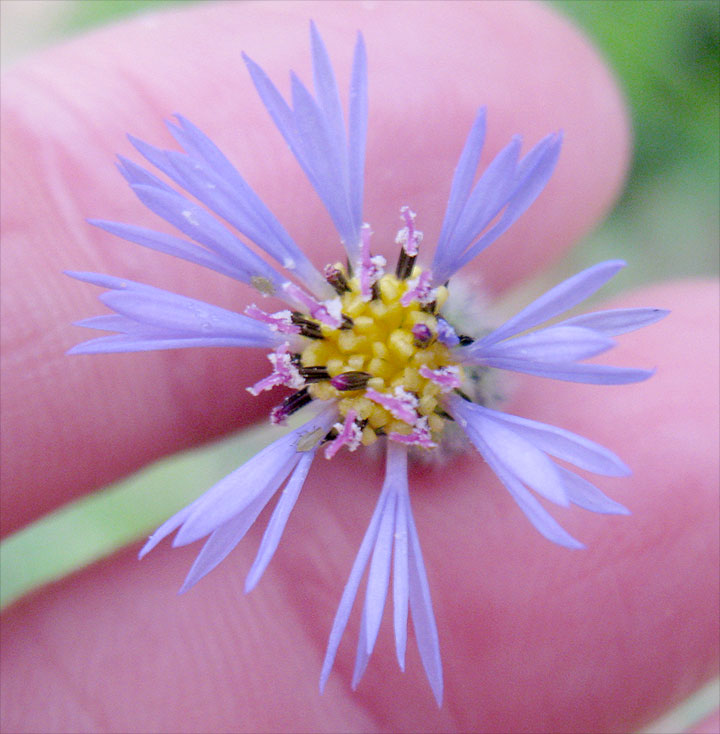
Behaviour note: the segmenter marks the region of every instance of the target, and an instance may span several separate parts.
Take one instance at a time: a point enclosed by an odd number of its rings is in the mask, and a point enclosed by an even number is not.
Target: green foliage
[[[74,33],[112,22],[118,19],[141,12],[163,9],[169,6],[177,6],[194,4],[199,0],[79,0],[73,4],[71,12],[65,20],[65,28],[68,33]]]
[[[635,161],[632,182],[661,173],[687,157],[708,156],[717,166],[718,156],[719,37],[720,7],[714,0],[614,0],[560,0],[554,4],[559,10],[575,19],[597,43],[614,69],[629,100],[635,132]]]

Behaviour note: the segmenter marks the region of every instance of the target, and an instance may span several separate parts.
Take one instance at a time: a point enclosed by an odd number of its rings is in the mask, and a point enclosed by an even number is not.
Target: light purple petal
[[[335,418],[335,410],[332,406],[297,429],[288,433],[265,448],[205,493],[191,515],[182,526],[173,543],[176,547],[190,543],[208,534],[245,509],[267,486],[274,485],[277,489],[300,459],[296,446],[302,436],[319,428],[328,430]]]
[[[346,149],[347,145],[343,112],[336,80],[327,50],[314,22],[310,23],[313,70],[313,79],[315,92],[319,106],[327,123],[328,132],[332,147],[340,153]],[[341,171],[344,177],[347,178],[347,159],[343,156],[341,162],[345,167]]]
[[[490,466],[508,490],[517,504],[538,531],[549,540],[565,547],[576,549],[584,548],[584,545],[574,538],[558,524],[556,520],[545,510],[537,499],[514,477],[505,471],[503,467],[496,459],[492,452],[485,448],[483,455]]]
[[[98,316],[90,317],[73,323],[73,325],[81,327],[106,331],[111,331],[126,332],[134,330],[139,326],[136,322],[118,314],[107,314]]]
[[[327,210],[352,259],[358,253],[362,205],[361,175],[364,164],[364,146],[367,113],[365,55],[361,39],[356,46],[351,85],[350,148],[347,143],[341,107],[334,75],[327,53],[316,28],[311,25],[314,81],[318,99],[317,103],[295,75],[291,74],[292,109],[288,106],[263,70],[247,56],[243,55],[254,84],[265,106]]]
[[[615,514],[630,515],[629,510],[621,504],[609,498],[594,485],[585,479],[563,467],[557,466],[563,480],[570,502],[593,512],[605,514]]]
[[[178,115],[180,127],[168,123],[170,131],[191,156],[187,157],[173,152],[168,155],[188,186],[188,190],[283,265],[291,261],[306,280],[308,275],[313,282],[322,278],[274,215],[240,174],[209,138],[185,118]]]
[[[297,130],[292,111],[262,68],[243,52],[242,56],[257,92],[279,131],[282,135],[303,169],[307,176],[306,164],[299,149]]]
[[[157,528],[152,534],[139,553],[139,559],[141,559],[166,537],[179,528],[194,510],[195,503],[192,503],[185,507],[171,517]]]
[[[301,490],[316,452],[314,450],[303,453],[290,479],[281,494],[262,539],[257,555],[245,581],[245,593],[250,592],[257,584],[274,554],[286,525],[287,521]]]
[[[190,337],[167,334],[162,336],[139,336],[132,334],[120,334],[92,339],[74,346],[65,353],[69,355],[77,355],[137,352],[175,349],[182,348],[208,348],[231,347],[268,348],[278,344],[269,344],[264,340],[254,337],[241,338],[237,337]]]
[[[396,497],[395,491],[391,491],[386,498],[370,563],[359,638],[352,684],[353,690],[358,685],[374,648],[382,618],[389,582],[394,528]]]
[[[246,276],[243,272],[232,266],[225,260],[216,254],[196,245],[174,236],[141,227],[119,223],[100,220],[87,220],[93,225],[122,238],[160,252],[174,256],[216,271],[238,280],[244,281]]]
[[[185,189],[256,244],[284,267],[295,272],[317,293],[329,295],[331,290],[320,273],[315,268],[269,209],[218,149],[211,151],[212,142],[186,120],[178,116],[182,128],[168,123],[169,129],[178,140],[201,157],[206,151],[212,160],[176,152],[167,152],[166,155],[176,172],[175,178]],[[213,167],[213,162],[223,159],[219,170]]]
[[[580,548],[585,547],[563,529],[542,506],[539,502],[525,487],[516,474],[508,469],[506,464],[494,451],[497,445],[491,448],[480,431],[474,429],[473,416],[481,413],[473,409],[481,408],[455,396],[451,402],[451,414],[456,418],[468,437],[513,497],[516,502],[531,522],[542,535],[551,541],[570,548]]]
[[[617,336],[641,328],[656,322],[671,313],[667,310],[655,308],[626,308],[600,311],[569,318],[555,326],[575,326],[594,330],[608,336]]]
[[[486,127],[486,108],[482,107],[478,112],[463,148],[453,179],[447,207],[432,266],[433,272],[440,271],[443,265],[447,263],[449,254],[446,249],[448,243],[456,227],[471,190],[484,142]]]
[[[301,82],[293,75],[291,81],[293,105],[293,110],[306,164],[312,173],[311,181],[327,209],[343,242],[358,242],[359,236],[350,213],[347,182],[343,177],[343,170],[347,169],[345,151],[337,149],[326,120],[310,94]]]
[[[261,494],[269,489],[272,494],[285,480],[300,458],[289,443],[279,439],[216,484],[207,492],[190,517],[186,520],[173,541],[173,547],[179,547],[193,542],[211,533],[248,509]]]
[[[573,307],[593,294],[627,264],[623,261],[615,260],[600,263],[581,272],[564,281],[547,292],[498,328],[482,339],[463,349],[465,353],[471,355],[475,352],[535,326]]]
[[[143,167],[131,160],[118,154],[118,160],[116,165],[120,173],[131,186],[137,184],[151,186],[170,193],[175,193],[174,189],[156,176],[148,171]]]
[[[408,535],[408,517],[410,513],[409,498],[406,478],[404,490],[398,493],[396,505],[396,513],[393,558],[393,598],[394,628],[397,658],[401,670],[405,670],[405,656],[407,640],[407,623],[409,598]]]
[[[561,428],[554,426],[472,404],[455,395],[448,397],[448,405],[451,413],[458,413],[463,417],[470,412],[478,412],[493,420],[508,426],[516,433],[535,445],[539,449],[581,468],[595,473],[610,476],[626,476],[631,473],[629,468],[613,453],[604,447],[588,439]]]
[[[171,194],[153,187],[134,185],[133,189],[143,204],[184,233],[220,256],[244,275],[243,281],[250,284],[252,276],[266,278],[278,290],[285,279],[271,266],[251,250],[216,219],[203,208],[194,204],[179,194]]]
[[[396,491],[391,490],[384,507],[370,565],[367,586],[365,604],[367,610],[366,625],[366,642],[368,655],[372,652],[380,626],[389,583],[394,529],[396,497]]]
[[[566,364],[536,363],[528,362],[522,359],[500,358],[488,358],[482,360],[482,364],[492,367],[548,378],[587,384],[618,385],[640,382],[648,379],[654,374],[654,370],[627,368],[590,364]]]
[[[296,119],[295,113],[287,104],[261,67],[243,53],[243,57],[257,91],[268,112],[279,130],[308,179],[330,212],[330,207],[324,197],[328,183],[319,180],[310,163]],[[309,129],[311,136],[317,136],[319,132]],[[331,186],[330,194],[334,193]]]
[[[349,165],[349,194],[352,217],[358,231],[362,224],[365,156],[368,113],[368,83],[366,50],[362,34],[358,33],[354,54],[349,101],[349,144],[348,149]],[[346,246],[351,256],[351,260],[357,260],[359,253],[359,242],[347,242]]]
[[[177,174],[169,160],[167,152],[132,135],[127,135],[128,140],[142,156],[156,168],[173,180],[177,180]],[[147,185],[169,193],[177,193],[173,188],[136,164],[118,155],[124,169],[120,171],[132,186],[131,178],[137,178],[144,179],[140,185]]]
[[[372,651],[368,650],[367,635],[367,603],[363,607],[358,640],[354,670],[351,684],[351,688],[355,690],[366,670]]]
[[[475,446],[483,455],[486,447],[493,453],[495,459],[503,468],[506,473],[552,501],[563,506],[568,506],[568,499],[556,465],[538,448],[516,431],[512,425],[491,419],[488,413],[480,406],[476,406],[457,397],[451,404],[452,416],[461,423],[462,428]]]
[[[123,290],[152,293],[161,290],[151,286],[127,279],[101,273],[97,273],[84,271],[71,271],[67,270],[63,273],[75,279],[108,289]]]
[[[116,312],[142,324],[159,329],[178,332],[187,336],[214,337],[241,337],[271,335],[271,331],[267,325],[245,316],[204,302],[163,291],[152,293],[137,293],[125,291],[110,291],[100,295],[100,300]]]
[[[70,276],[111,290],[99,297],[120,315],[107,315],[79,321],[77,325],[88,328],[121,331],[120,335],[100,337],[78,345],[68,351],[72,354],[82,354],[161,349],[196,346],[243,346],[271,348],[281,342],[283,338],[265,325],[242,315],[199,301],[146,285],[106,275],[80,272],[66,272]]]
[[[459,267],[463,266],[504,233],[529,208],[545,187],[555,168],[559,155],[562,142],[562,134],[552,134],[543,139],[526,155],[517,168],[515,191],[511,196],[508,205],[499,221],[473,245],[468,250],[461,260]]]
[[[249,192],[254,193],[240,173],[219,148],[213,143],[211,139],[189,120],[182,115],[176,114],[176,118],[180,124],[179,126],[170,122],[166,122],[168,129],[176,140],[192,158],[203,162],[215,173],[217,178],[226,182],[228,186],[238,190],[243,196]]]
[[[438,635],[426,573],[418,536],[408,499],[407,511],[409,542],[408,546],[409,556],[409,601],[418,649],[431,687],[439,708],[442,704],[443,692],[443,677]]]
[[[473,362],[481,363],[487,358],[491,357],[527,360],[531,362],[543,362],[564,363],[591,358],[614,347],[617,343],[612,339],[587,328],[575,326],[554,326],[525,335],[520,336],[473,351]]]
[[[510,143],[498,153],[485,170],[470,194],[453,233],[446,246],[448,255],[452,255],[454,261],[448,266],[455,271],[455,260],[461,262],[461,257],[474,238],[480,235],[490,222],[506,204],[513,189],[514,175],[522,142],[520,136],[514,136]]]
[[[330,634],[321,673],[319,686],[322,693],[332,668],[333,663],[354,602],[361,579],[378,535],[383,509],[390,489],[386,486],[381,494],[369,524],[354,562],[339,604]]]
[[[223,524],[216,528],[205,543],[189,572],[181,588],[179,593],[184,593],[226,558],[227,556],[243,538],[286,476],[284,470],[274,480],[262,488],[249,504]]]
[[[561,135],[550,135],[541,141],[525,156],[516,169],[514,191],[508,192],[509,200],[504,212],[497,223],[474,243],[458,258],[452,264],[452,272],[447,273],[448,277],[465,265],[499,237],[527,210],[544,188],[553,172],[560,151]]]

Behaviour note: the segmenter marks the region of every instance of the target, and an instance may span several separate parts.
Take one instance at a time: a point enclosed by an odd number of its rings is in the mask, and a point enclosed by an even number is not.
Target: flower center
[[[244,313],[269,325],[274,330],[290,337],[268,356],[275,371],[248,389],[254,395],[280,384],[297,390],[271,411],[271,422],[280,423],[315,399],[334,403],[340,419],[325,436],[308,436],[298,450],[312,450],[320,438],[326,444],[325,455],[330,459],[343,445],[352,451],[360,445],[373,444],[380,435],[397,442],[429,449],[437,447],[448,415],[443,408],[443,394],[461,388],[466,378],[477,383],[477,376],[466,373],[451,348],[471,342],[471,337],[457,335],[452,327],[438,312],[449,296],[446,286],[432,287],[432,272],[415,264],[422,235],[414,226],[414,213],[404,206],[401,212],[406,224],[395,240],[402,247],[394,274],[384,272],[385,258],[371,255],[369,241],[371,233],[368,225],[362,226],[359,256],[353,273],[340,264],[326,266],[324,276],[338,295],[323,302],[289,281],[282,286],[289,301],[301,309],[268,314],[253,304]]]
[[[342,314],[347,317],[338,329],[321,322],[318,336],[308,344],[300,355],[300,373],[311,381],[307,391],[312,398],[337,401],[339,412],[345,418],[353,413],[361,433],[360,440],[365,445],[371,444],[382,434],[398,439],[418,434],[419,428],[424,430],[428,444],[438,439],[444,423],[439,402],[442,393],[459,385],[462,380],[462,371],[448,347],[438,339],[438,310],[448,297],[445,286],[433,290],[431,302],[416,296],[424,280],[422,270],[417,266],[412,267],[409,280],[386,272],[372,285],[372,297],[364,296],[360,277],[349,278],[341,265],[329,268],[337,290],[342,290],[340,297]],[[321,374],[324,379],[312,380]]]

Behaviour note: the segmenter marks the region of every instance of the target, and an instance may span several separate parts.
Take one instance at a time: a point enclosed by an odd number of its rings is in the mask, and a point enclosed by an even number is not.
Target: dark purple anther
[[[324,270],[324,275],[329,284],[333,287],[338,294],[342,295],[350,290],[350,288],[342,271],[338,268],[331,265],[327,265]]]
[[[364,389],[372,376],[370,373],[359,371],[352,371],[339,374],[331,379],[331,385],[340,391],[348,391]]]
[[[424,324],[420,323],[413,326],[412,331],[415,346],[419,348],[427,347],[433,339],[433,334],[429,327]]]
[[[271,410],[270,417],[271,423],[276,424],[280,424],[284,423],[285,419],[312,401],[312,397],[309,393],[308,388],[304,387],[286,398],[282,403]]]

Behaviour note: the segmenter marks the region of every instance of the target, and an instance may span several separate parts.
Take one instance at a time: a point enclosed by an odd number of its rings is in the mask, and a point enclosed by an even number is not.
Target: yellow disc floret
[[[300,360],[302,368],[325,367],[331,379],[345,374],[348,379],[334,380],[344,389],[339,389],[330,381],[315,382],[307,386],[310,396],[322,400],[337,400],[340,414],[344,417],[353,411],[363,427],[361,442],[366,445],[374,442],[378,435],[398,434],[409,437],[420,421],[436,441],[443,427],[440,404],[443,385],[432,376],[448,368],[462,381],[462,371],[449,348],[437,339],[438,330],[437,311],[447,298],[447,289],[442,286],[433,291],[433,303],[427,304],[404,296],[422,274],[421,268],[415,266],[408,280],[386,273],[374,284],[372,297],[363,296],[358,278],[344,278],[348,288],[340,297],[343,314],[350,318],[338,329],[321,323],[322,338],[311,341],[302,352]]]

